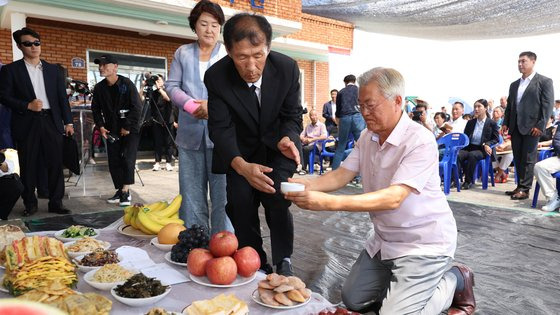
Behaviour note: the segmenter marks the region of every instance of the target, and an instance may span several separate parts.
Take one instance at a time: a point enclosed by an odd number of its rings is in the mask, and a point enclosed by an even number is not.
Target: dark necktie
[[[256,107],[258,113],[260,114],[260,103],[258,97],[256,93],[256,85],[251,85],[250,89],[253,96],[253,101]]]

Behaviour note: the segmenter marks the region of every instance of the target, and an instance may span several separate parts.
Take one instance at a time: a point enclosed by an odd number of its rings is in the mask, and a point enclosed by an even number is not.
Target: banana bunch
[[[170,223],[176,223],[184,225],[184,221],[178,218],[180,217],[178,212],[182,201],[182,197],[179,193],[169,205],[166,201],[156,202],[145,206],[140,204],[137,204],[124,208],[124,213],[123,222],[147,234],[155,235],[166,225]]]

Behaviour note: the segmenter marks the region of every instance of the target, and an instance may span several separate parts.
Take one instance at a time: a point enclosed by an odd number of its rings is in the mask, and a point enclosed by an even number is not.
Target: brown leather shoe
[[[505,191],[505,194],[511,196],[519,192],[521,190],[518,188],[513,189],[515,190],[509,191]]]
[[[529,197],[529,193],[524,191],[520,191],[515,194],[514,194],[509,197],[513,200],[523,200],[528,198]]]
[[[475,309],[476,305],[473,288],[475,284],[474,283],[474,274],[471,269],[467,266],[459,263],[455,263],[455,265],[461,273],[463,279],[458,279],[458,281],[464,281],[464,288],[460,291],[456,290],[452,303],[451,307],[448,312],[448,314],[453,314],[457,315],[461,314],[468,315],[474,314]]]

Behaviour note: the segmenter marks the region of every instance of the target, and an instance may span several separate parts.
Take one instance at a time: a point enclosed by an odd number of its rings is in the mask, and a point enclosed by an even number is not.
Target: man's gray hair
[[[494,111],[496,111],[497,110],[503,113],[504,113],[504,109],[500,106],[495,107],[493,110]]]
[[[365,72],[359,76],[358,81],[358,86],[364,86],[370,83],[375,82],[377,83],[381,93],[387,98],[398,96],[396,95],[401,96],[404,101],[405,93],[405,84],[404,79],[400,72],[394,69],[390,68],[379,67],[375,67]]]

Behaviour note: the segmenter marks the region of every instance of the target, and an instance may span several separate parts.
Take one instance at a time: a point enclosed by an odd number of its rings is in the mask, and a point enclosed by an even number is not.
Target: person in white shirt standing
[[[64,182],[62,162],[62,156],[63,134],[72,135],[74,131],[70,109],[66,92],[65,78],[57,66],[40,59],[41,51],[41,42],[39,34],[29,28],[23,28],[13,33],[13,38],[24,57],[21,59],[3,67],[0,73],[0,101],[12,110],[12,133],[18,154],[21,171],[21,177],[24,187],[22,196],[25,207],[24,216],[29,216],[37,211],[37,199],[35,192],[39,159],[44,159],[47,167],[49,197],[48,212],[67,215],[71,211],[64,208],[62,202],[64,194]]]
[[[373,224],[373,233],[351,270],[342,288],[342,300],[349,309],[362,312],[377,309],[380,304],[379,314],[438,314],[449,308],[448,314],[473,314],[476,306],[473,290],[474,276],[471,269],[461,264],[452,264],[457,242],[457,226],[452,212],[440,187],[437,145],[432,133],[426,128],[412,121],[401,109],[404,96],[404,79],[398,71],[388,68],[373,68],[359,78],[359,106],[367,127],[358,140],[355,147],[340,168],[319,177],[292,179],[288,181],[305,184],[305,191],[285,193],[285,197],[304,209],[320,211],[339,211],[368,212]],[[352,195],[325,194],[343,187],[358,174],[362,174],[364,194]]]

